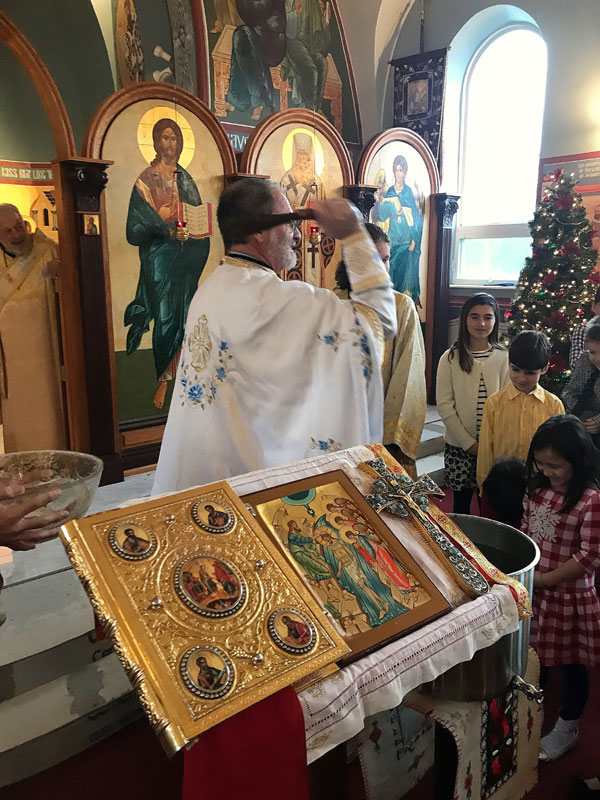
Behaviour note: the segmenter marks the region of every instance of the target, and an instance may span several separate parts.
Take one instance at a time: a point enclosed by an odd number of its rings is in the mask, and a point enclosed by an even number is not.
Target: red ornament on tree
[[[596,284],[600,284],[600,271],[593,269],[595,270],[592,270],[588,277],[588,279],[591,283]]]
[[[557,273],[555,272],[550,272],[552,273],[547,273],[544,277],[542,281],[542,285],[546,286],[550,286],[556,281]]]
[[[550,359],[549,366],[549,370],[552,372],[561,372],[567,368],[567,363],[565,359],[562,355],[558,354],[553,354]]]
[[[563,172],[562,168],[556,168],[553,173],[553,180],[555,181],[559,181],[563,174]]]
[[[570,210],[573,205],[573,198],[571,194],[566,194],[562,195],[557,195],[555,201],[555,205],[556,209],[561,210]]]
[[[579,246],[574,242],[572,241],[567,243],[561,247],[560,252],[563,255],[576,255],[576,256],[580,255],[580,251]]]
[[[557,325],[565,328],[569,327],[569,321],[567,317],[563,312],[557,311],[553,311],[549,316],[545,322],[549,325]]]

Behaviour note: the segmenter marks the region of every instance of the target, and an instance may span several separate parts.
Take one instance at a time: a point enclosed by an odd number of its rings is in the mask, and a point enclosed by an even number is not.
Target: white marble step
[[[438,452],[417,460],[416,465],[417,476],[426,473],[442,488],[445,486],[444,469],[444,461],[443,452]]]
[[[143,714],[127,677],[114,653],[71,674],[62,676],[0,704],[0,787],[8,785],[49,768],[119,730]]]
[[[436,405],[428,405],[426,410],[425,425],[434,422],[440,422],[440,416]]]
[[[55,680],[61,676],[70,674],[111,654],[114,650],[109,640],[97,641],[95,631],[91,631],[75,638],[67,640],[47,650],[32,654],[22,659],[0,666],[0,703],[25,693],[41,685]]]
[[[445,429],[442,422],[428,424],[424,429],[421,438],[418,457],[423,458],[429,455],[443,451],[444,447],[444,433]]]
[[[8,617],[5,623],[0,629],[0,666],[8,665],[47,651],[65,642],[88,633],[94,629],[93,611],[76,573],[71,569],[66,569],[4,588],[1,596],[3,609]]]

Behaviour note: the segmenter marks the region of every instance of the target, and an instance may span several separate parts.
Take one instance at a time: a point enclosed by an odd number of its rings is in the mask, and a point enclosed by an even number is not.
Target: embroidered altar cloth
[[[308,764],[361,731],[365,717],[396,706],[401,702],[404,695],[424,682],[433,679],[457,664],[470,659],[476,651],[492,644],[503,636],[517,630],[519,624],[517,607],[510,591],[506,586],[496,585],[483,597],[470,601],[417,538],[404,520],[386,513],[385,521],[401,542],[435,581],[439,589],[455,608],[445,616],[359,660],[299,694],[299,698],[304,714]],[[373,452],[364,446],[309,459],[287,466],[263,470],[230,479],[229,483],[240,496],[305,477],[341,468],[363,493],[368,492],[372,481],[356,465],[373,457]]]
[[[419,564],[435,581],[437,586],[454,608],[449,614],[355,662],[298,694],[304,716],[308,764],[361,731],[365,717],[398,706],[406,694],[424,682],[432,680],[458,663],[469,660],[477,650],[491,645],[505,635],[517,630],[519,625],[517,606],[507,586],[496,585],[485,595],[471,602],[402,518],[384,514],[385,522]],[[369,492],[372,481],[357,465],[374,457],[368,447],[360,446],[326,454],[284,466],[269,468],[231,478],[227,480],[239,496],[341,468],[364,495]]]

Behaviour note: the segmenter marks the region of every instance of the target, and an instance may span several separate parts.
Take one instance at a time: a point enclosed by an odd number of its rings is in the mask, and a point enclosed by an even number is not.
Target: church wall
[[[46,0],[0,0],[0,8],[19,29],[35,48],[54,79],[64,102],[73,128],[77,150],[80,151],[83,134],[91,116],[102,100],[115,90],[106,49],[98,21],[89,0],[61,0],[57,3]],[[28,145],[37,120],[34,116],[19,132],[22,141]],[[21,160],[47,160],[48,156],[41,157],[26,153],[21,156]],[[10,75],[2,74],[2,86],[10,81]],[[0,145],[0,160],[8,157]],[[49,158],[55,158],[54,148]],[[23,110],[27,113],[27,106],[23,103]],[[0,131],[5,128],[3,119]]]
[[[49,161],[55,157],[54,141],[42,103],[29,77],[17,59],[6,46],[0,45],[0,104],[2,119],[0,126],[0,159],[11,161]]]
[[[536,21],[548,47],[548,65],[546,103],[542,136],[541,157],[596,151],[600,145],[600,61],[598,57],[598,31],[600,27],[600,4],[595,0],[578,0],[570,4],[560,0],[522,0],[518,5]],[[479,0],[428,0],[426,6],[425,51],[448,46],[456,34],[473,15],[496,4]],[[419,8],[413,6],[395,44],[394,58],[419,52]],[[385,123],[390,126],[392,119],[392,79],[386,88]],[[447,192],[456,187],[446,186]]]
[[[247,111],[217,109],[219,97],[215,67],[217,62],[227,70],[231,52],[231,34],[240,20],[229,20],[227,31],[216,31],[215,0],[156,0],[152,3],[117,0],[63,0],[59,3],[41,0],[0,0],[0,8],[20,30],[38,52],[57,84],[71,120],[78,152],[88,122],[102,101],[115,91],[131,81],[123,77],[123,62],[127,54],[126,33],[139,49],[136,54],[141,63],[133,79],[174,83],[206,100],[226,126],[239,134],[233,145],[240,151],[256,122]],[[359,147],[361,136],[350,71],[344,52],[342,25],[356,25],[348,6],[358,5],[355,0],[339,2],[339,20],[332,12],[329,73],[323,106],[325,113],[340,131],[347,142]],[[302,107],[290,88],[287,98],[279,90],[279,66],[276,71],[275,111],[284,102]],[[197,61],[202,61],[207,75],[208,97],[204,93]],[[369,49],[377,14],[373,14],[365,49]],[[131,7],[135,16],[134,30],[125,30]],[[36,116],[28,112],[26,129],[35,128]],[[367,84],[371,83],[374,69],[372,60],[365,74]],[[11,157],[2,151],[3,139],[0,131],[0,159]],[[2,84],[10,81],[10,73],[3,72]],[[391,0],[373,0],[374,7]],[[22,152],[20,158],[31,160],[31,154]],[[235,7],[235,0],[227,0],[226,7]],[[21,141],[29,141],[30,135],[22,136]]]

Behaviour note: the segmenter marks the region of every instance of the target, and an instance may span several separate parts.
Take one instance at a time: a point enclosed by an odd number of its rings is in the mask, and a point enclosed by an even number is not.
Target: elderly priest
[[[381,440],[383,413],[381,354],[383,339],[394,335],[396,327],[395,301],[388,275],[356,209],[343,199],[316,202],[313,215],[325,233],[340,240],[351,285],[350,304],[344,303],[331,292],[297,281],[284,282],[279,275],[295,265],[300,234],[293,221],[247,236],[243,224],[260,216],[290,212],[289,202],[278,189],[265,180],[250,178],[235,182],[224,190],[218,206],[218,220],[227,255],[198,289],[190,305],[181,358],[152,493],[179,490],[263,468],[297,461],[317,454]]]
[[[5,451],[44,449],[65,449],[66,441],[60,370],[58,319],[56,308],[56,294],[52,279],[59,269],[56,244],[40,230],[30,233],[16,206],[8,203],[0,203],[0,261],[4,262],[0,284],[0,401]]]

